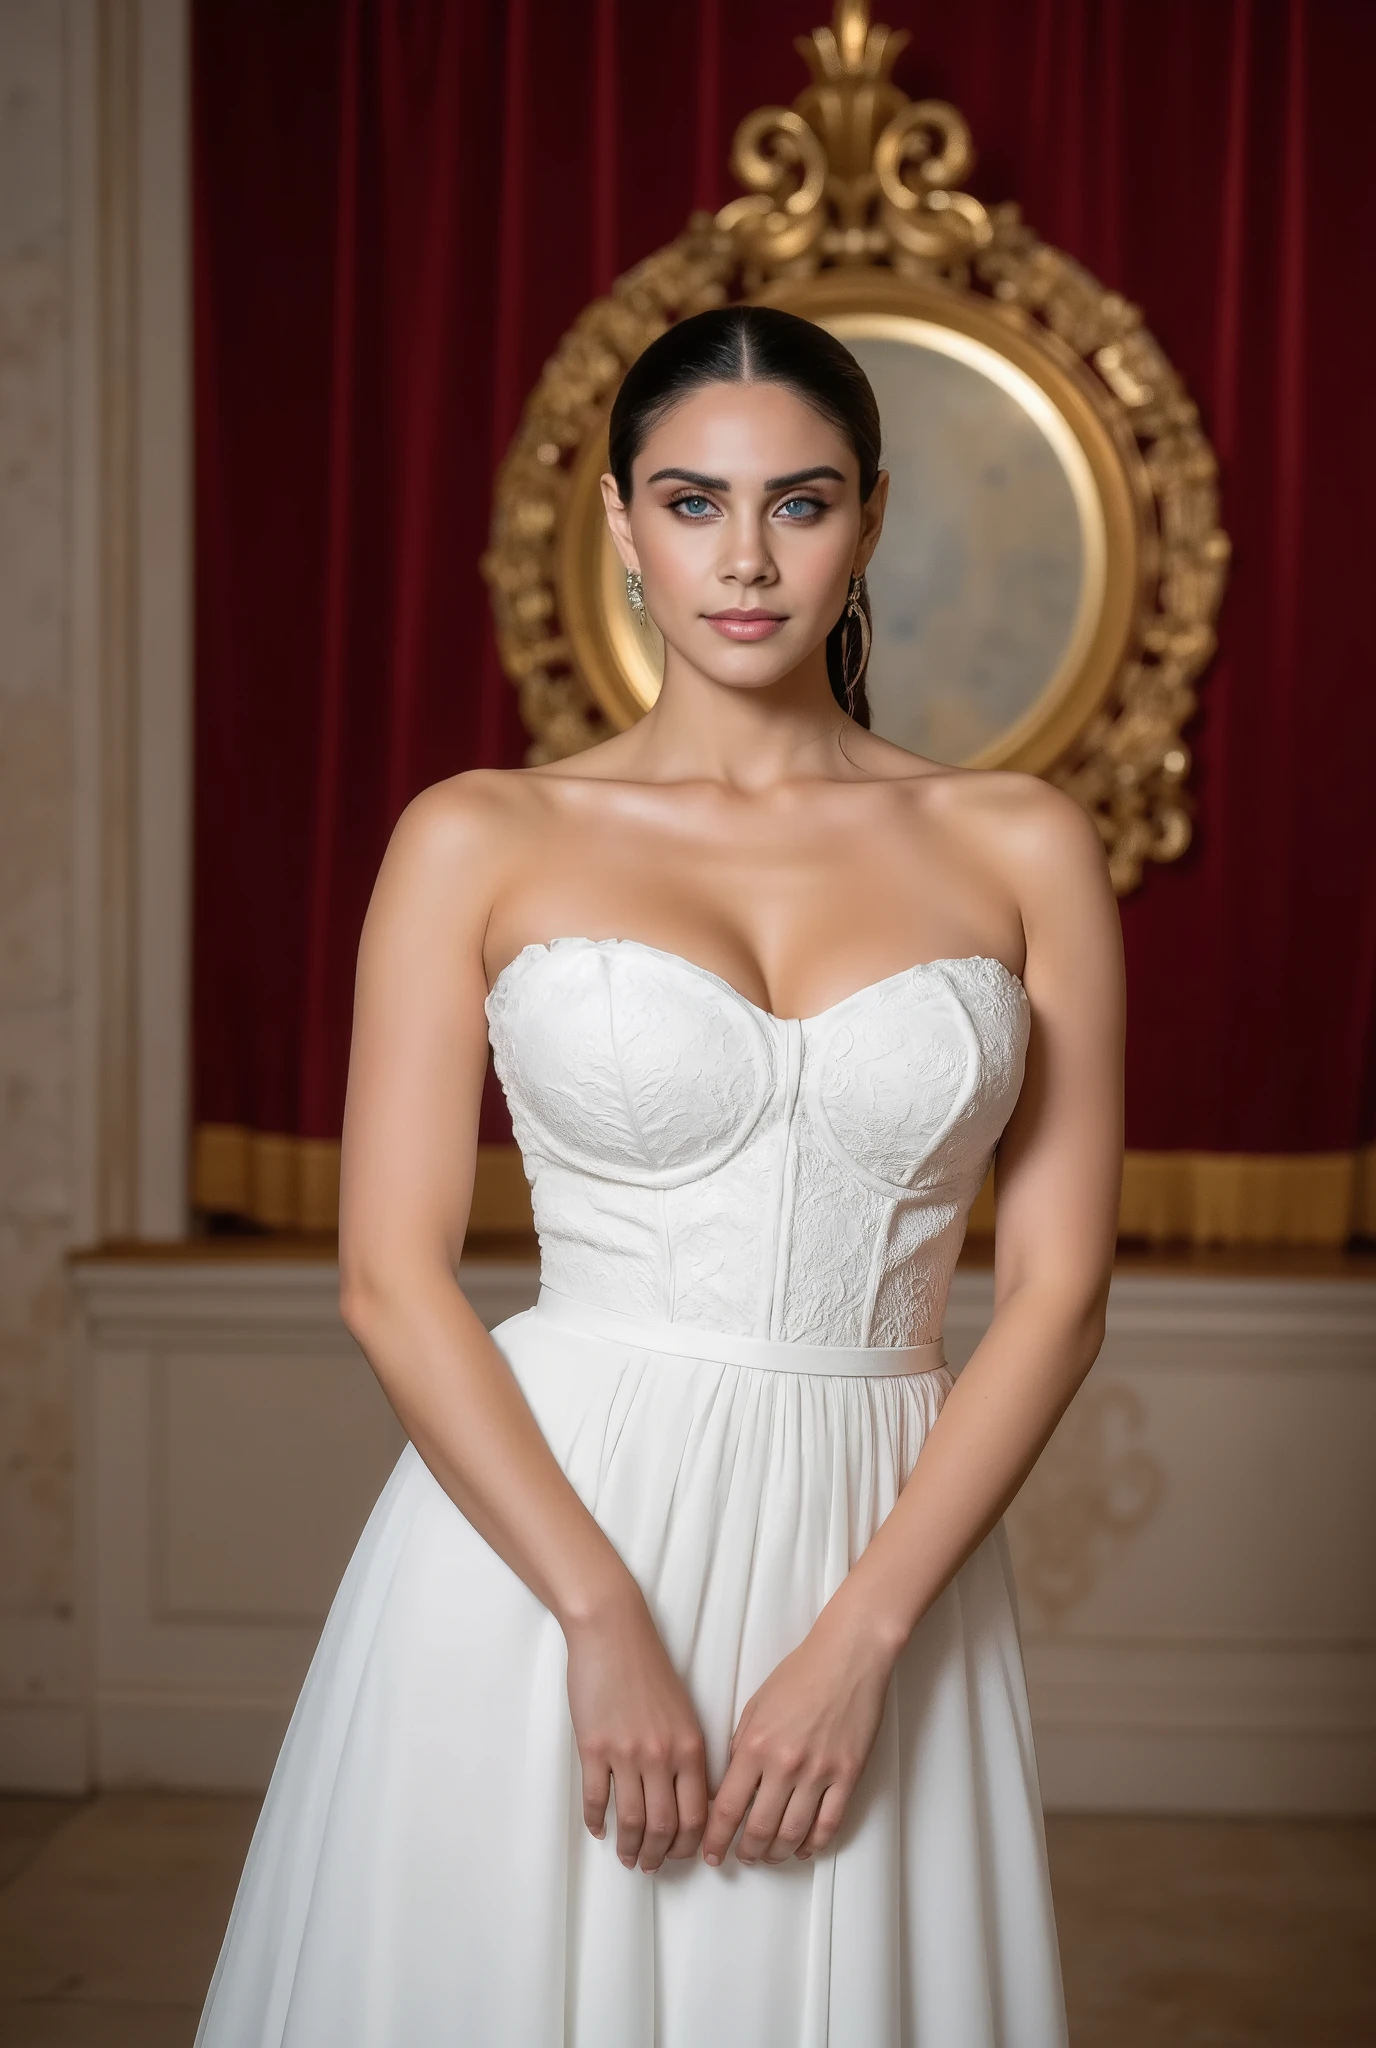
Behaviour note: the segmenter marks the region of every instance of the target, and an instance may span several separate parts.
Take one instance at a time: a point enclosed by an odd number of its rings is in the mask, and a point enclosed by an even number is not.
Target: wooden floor
[[[1049,1823],[1074,2048],[1372,2048],[1376,2041],[1376,1823],[1077,1818],[1060,1816]],[[0,1798],[0,2043],[5,2048],[189,2048],[252,1825],[256,1802],[246,1798],[120,1792],[85,1802]],[[471,2048],[519,2048],[519,2044],[474,2044]]]

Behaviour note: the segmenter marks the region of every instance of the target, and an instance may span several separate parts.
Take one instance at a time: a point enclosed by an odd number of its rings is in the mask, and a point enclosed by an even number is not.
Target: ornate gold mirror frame
[[[957,187],[974,163],[968,127],[948,103],[908,100],[889,75],[907,34],[869,23],[865,0],[839,0],[832,25],[797,41],[813,79],[791,108],[759,108],[737,130],[730,163],[747,192],[716,215],[694,214],[682,236],[638,265],[580,316],[547,365],[497,479],[492,545],[485,559],[504,666],[518,687],[535,761],[563,758],[632,723],[654,700],[660,678],[655,643],[632,623],[599,499],[609,408],[627,366],[674,319],[741,298],[781,305],[832,329],[866,362],[946,378],[939,390],[976,395],[985,415],[1029,450],[1075,554],[1041,579],[1060,604],[1027,700],[1001,701],[998,718],[954,699],[909,730],[899,694],[889,693],[898,726],[876,714],[876,728],[921,752],[935,729],[950,741],[940,758],[1041,772],[1076,796],[1100,825],[1120,893],[1137,886],[1146,860],[1171,861],[1189,845],[1188,752],[1181,732],[1195,706],[1194,683],[1212,651],[1229,550],[1218,522],[1216,463],[1186,390],[1133,306],[1034,235],[1011,203],[988,209]],[[985,588],[998,603],[1000,558]],[[895,419],[880,393],[887,439]]]

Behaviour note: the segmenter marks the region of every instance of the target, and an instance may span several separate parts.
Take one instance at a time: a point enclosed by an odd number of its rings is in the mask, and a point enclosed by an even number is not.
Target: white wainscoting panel
[[[1110,1810],[1349,1812],[1376,1810],[1376,1342],[1376,1287],[1361,1280],[1237,1279],[1144,1272],[1115,1277],[1105,1350],[1009,1516],[1044,1792],[1049,1807]],[[96,1782],[252,1788],[264,1784],[334,1588],[403,1437],[337,1311],[335,1267],[325,1262],[107,1260],[85,1262],[76,1272],[87,1332],[87,1523],[90,1533],[90,1752]],[[488,1327],[531,1304],[538,1283],[534,1264],[471,1261],[459,1278]],[[990,1275],[958,1273],[946,1330],[953,1365],[967,1358],[991,1312]]]
[[[1096,1810],[1343,1812],[1376,1808],[1376,1498],[1376,1287],[1361,1280],[1238,1279],[1148,1272],[1115,1276],[1104,1351],[1009,1515],[1045,1800],[1050,1807]],[[988,1275],[961,1274],[947,1330],[953,1360],[969,1354],[992,1303]]]
[[[404,1441],[399,1425],[337,1311],[338,1270],[327,1261],[86,1261],[75,1270],[87,1333],[91,1652],[92,1770],[96,1783],[257,1788],[265,1784],[328,1605],[356,1539]],[[507,1263],[465,1268],[465,1289],[490,1326],[534,1300],[534,1267]]]

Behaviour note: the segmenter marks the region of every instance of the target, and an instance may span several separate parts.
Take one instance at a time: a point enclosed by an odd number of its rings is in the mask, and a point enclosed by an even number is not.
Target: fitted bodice
[[[1021,1086],[1030,1014],[1021,981],[996,960],[977,956],[930,961],[871,984],[809,1019],[783,1019],[757,1007],[719,976],[673,953],[631,940],[568,937],[524,947],[499,975],[485,1003],[493,1052],[531,1188],[544,1284],[585,1301],[719,1331],[815,1343],[883,1346],[929,1343],[941,1335],[946,1296],[971,1205]]]

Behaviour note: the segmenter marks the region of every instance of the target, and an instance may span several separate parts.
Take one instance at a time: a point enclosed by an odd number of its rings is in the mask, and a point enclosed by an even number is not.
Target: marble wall
[[[65,1258],[71,1234],[73,724],[69,669],[68,340],[68,230],[65,189],[65,10],[53,0],[0,0],[0,1722],[22,1747],[24,1708],[75,1703],[79,1688],[75,1631],[74,1416]]]

